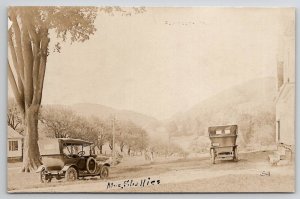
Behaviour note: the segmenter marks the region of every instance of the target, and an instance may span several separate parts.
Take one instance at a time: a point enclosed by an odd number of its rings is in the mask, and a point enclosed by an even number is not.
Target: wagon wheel
[[[211,159],[211,163],[214,164],[215,164],[215,149],[212,148],[210,151]]]
[[[234,148],[234,155],[233,159],[236,163],[238,160],[238,150],[237,146],[235,147]]]
[[[106,166],[102,166],[100,170],[100,178],[104,179],[108,178],[109,174],[109,168]]]
[[[51,174],[46,174],[45,170],[42,170],[40,173],[40,182],[43,183],[47,183],[51,182],[52,178]]]
[[[66,181],[74,181],[78,178],[78,174],[76,169],[73,167],[69,167],[66,172],[65,175]]]

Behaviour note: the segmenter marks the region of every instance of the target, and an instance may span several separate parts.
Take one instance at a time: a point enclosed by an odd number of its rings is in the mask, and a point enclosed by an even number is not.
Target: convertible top
[[[75,145],[73,144],[78,145],[83,145],[81,144],[86,145],[90,145],[94,143],[83,140],[79,139],[67,138],[58,138],[58,140],[59,140],[65,144],[68,145]]]

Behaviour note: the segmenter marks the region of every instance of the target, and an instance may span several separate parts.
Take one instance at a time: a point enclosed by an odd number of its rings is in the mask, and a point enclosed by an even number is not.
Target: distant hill
[[[197,104],[185,112],[179,113],[164,121],[160,121],[150,116],[139,113],[133,111],[116,109],[106,106],[98,104],[84,103],[76,104],[68,106],[72,110],[84,116],[96,116],[102,119],[107,119],[114,116],[119,120],[130,121],[142,127],[148,132],[150,137],[168,140],[168,132],[171,132],[171,141],[181,146],[187,150],[195,150],[195,149],[208,146],[209,142],[207,130],[209,126],[233,124],[237,124],[239,128],[238,144],[243,147],[253,146],[257,144],[262,145],[267,145],[275,142],[275,129],[276,131],[275,112],[276,82],[276,78],[265,78],[255,79],[225,90]]]
[[[208,136],[207,131],[209,126],[233,124],[237,124],[239,127],[239,134],[238,141],[240,145],[245,146],[258,144],[265,145],[275,141],[275,107],[276,85],[276,79],[271,77],[269,78],[262,78],[252,80],[223,91],[199,103],[186,112],[178,114],[171,118],[167,128],[172,131],[173,140],[179,139],[175,142],[180,143],[180,139],[184,139],[184,136],[197,138],[198,137]]]
[[[102,119],[106,119],[115,116],[117,120],[131,121],[132,122],[142,127],[146,130],[148,131],[150,136],[159,136],[159,137],[163,136],[160,129],[162,125],[162,123],[158,120],[150,116],[149,116],[139,113],[133,111],[116,109],[106,106],[98,104],[82,103],[78,104],[75,104],[70,106],[71,109],[76,112],[82,115],[87,116],[96,116]]]

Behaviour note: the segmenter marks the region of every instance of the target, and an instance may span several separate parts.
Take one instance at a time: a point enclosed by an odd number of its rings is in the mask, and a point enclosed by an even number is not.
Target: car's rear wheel
[[[215,164],[215,150],[212,148],[210,151],[211,159],[211,163],[214,164]]]
[[[109,174],[109,168],[106,166],[102,166],[100,170],[100,178],[104,179],[108,178]]]
[[[234,155],[233,160],[237,162],[238,160],[238,149],[236,146],[234,149]]]
[[[52,176],[51,178],[51,174],[48,174],[44,171],[46,170],[42,170],[40,173],[40,182],[43,183],[47,183],[51,182]]]
[[[69,167],[66,172],[65,175],[66,182],[67,181],[73,181],[77,180],[78,176],[77,170],[73,167]]]

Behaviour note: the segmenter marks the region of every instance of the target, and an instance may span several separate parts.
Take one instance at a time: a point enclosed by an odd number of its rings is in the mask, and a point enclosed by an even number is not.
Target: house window
[[[18,141],[9,141],[9,151],[18,151]]]

